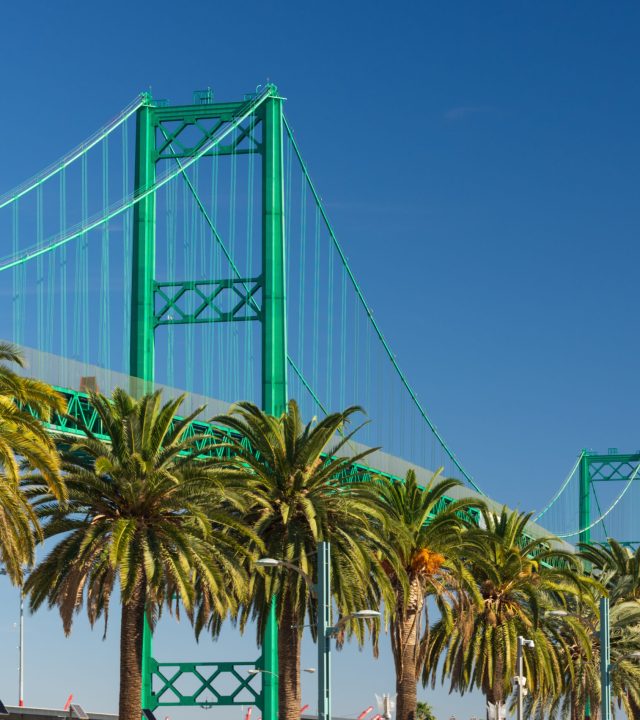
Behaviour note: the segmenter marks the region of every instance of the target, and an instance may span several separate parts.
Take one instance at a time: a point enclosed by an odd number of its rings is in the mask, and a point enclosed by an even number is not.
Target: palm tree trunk
[[[502,655],[498,652],[495,661],[492,684],[487,693],[487,701],[495,705],[498,712],[504,701],[504,687],[503,683],[504,663]]]
[[[417,628],[418,624],[418,612],[412,608],[405,616],[396,619],[397,644],[394,659],[396,675],[397,708],[396,713],[396,720],[415,720],[417,700],[417,668],[416,668],[418,648]]]
[[[141,666],[142,654],[142,640],[145,606],[144,594],[141,583],[128,602],[122,604],[121,615],[120,662],[119,720],[140,720],[141,714],[142,670]]]
[[[279,720],[299,720],[301,703],[300,668],[300,641],[299,619],[292,600],[286,595],[283,599],[284,606],[278,636],[279,690]]]

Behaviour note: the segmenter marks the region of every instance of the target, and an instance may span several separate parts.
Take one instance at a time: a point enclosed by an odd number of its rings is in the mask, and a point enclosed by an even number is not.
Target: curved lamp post
[[[340,619],[336,625],[332,625],[331,614],[330,544],[324,541],[318,543],[317,562],[317,570],[318,584],[314,584],[308,574],[297,566],[287,561],[273,558],[263,558],[256,561],[256,565],[265,568],[284,567],[301,575],[313,596],[317,598],[317,632],[318,654],[318,720],[331,720],[331,639],[350,621],[354,619],[372,619],[380,616],[380,612],[372,609],[364,609],[348,615]]]

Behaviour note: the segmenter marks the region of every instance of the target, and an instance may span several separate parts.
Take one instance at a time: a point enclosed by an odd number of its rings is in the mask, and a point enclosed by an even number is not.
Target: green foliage
[[[444,499],[460,482],[450,479],[439,479],[437,473],[424,488],[418,484],[415,472],[410,470],[404,482],[380,481],[378,485],[377,501],[388,520],[388,527],[385,539],[387,558],[397,558],[396,568],[388,562],[387,567],[394,591],[394,604],[389,606],[391,644],[396,673],[396,688],[398,692],[398,718],[411,717],[416,700],[415,681],[423,671],[427,655],[430,632],[427,597],[433,596],[441,616],[445,619],[445,624],[451,624],[451,604],[456,593],[464,592],[471,598],[477,595],[473,579],[463,561],[465,530],[468,524],[470,506],[478,502],[463,498],[443,507]]]
[[[434,714],[430,704],[422,701],[418,701],[416,708],[416,720],[438,720]]]
[[[535,640],[535,648],[524,655],[528,686],[533,693],[556,695],[562,684],[558,648],[548,641],[542,619],[546,611],[567,605],[571,599],[579,598],[587,603],[589,582],[582,575],[579,561],[572,555],[553,549],[551,538],[527,539],[525,529],[531,515],[503,510],[498,514],[484,507],[482,514],[482,526],[467,530],[467,562],[481,596],[481,604],[469,603],[463,604],[455,610],[453,628],[441,619],[434,627],[431,648],[431,679],[435,680],[435,667],[438,656],[444,655],[442,666],[443,677],[450,676],[452,689],[463,691],[472,687],[479,687],[490,702],[504,702],[510,693],[511,678],[515,675],[517,636],[522,635]]]
[[[353,466],[372,451],[350,456],[344,453],[356,430],[340,435],[359,408],[351,407],[342,412],[330,414],[316,423],[303,425],[296,402],[290,399],[286,412],[279,417],[270,416],[253,404],[243,402],[232,407],[231,414],[213,419],[238,433],[229,440],[235,460],[227,471],[242,476],[249,504],[243,520],[262,541],[267,556],[285,560],[296,565],[311,579],[316,576],[316,545],[321,539],[332,543],[332,588],[340,614],[348,614],[364,607],[378,607],[381,591],[389,586],[379,558],[386,550],[380,531],[386,520],[373,500],[372,485],[354,471]],[[315,603],[301,574],[283,570],[254,572],[253,567],[250,574],[248,600],[242,605],[241,622],[243,628],[250,617],[257,617],[258,642],[261,642],[271,600],[275,595],[280,618],[289,603],[293,603],[295,615],[301,620],[308,613],[312,632],[315,633]],[[363,639],[363,622],[353,620],[346,629]],[[368,621],[371,628],[376,627],[375,621]]]
[[[21,585],[23,578],[23,566],[32,564],[34,559],[35,541],[40,532],[36,517],[25,495],[20,488],[20,469],[30,469],[38,471],[49,489],[59,499],[64,499],[66,491],[59,472],[60,462],[54,443],[39,420],[49,420],[52,411],[65,412],[64,399],[48,385],[38,380],[20,376],[7,366],[7,362],[23,365],[22,357],[16,348],[6,343],[0,343],[0,561],[12,582]],[[39,416],[34,417],[26,405]]]
[[[119,583],[124,604],[141,588],[149,616],[178,597],[188,614],[193,612],[196,595],[201,599],[200,612],[224,615],[245,589],[246,576],[237,558],[249,553],[240,537],[255,539],[250,530],[238,520],[243,499],[234,487],[224,485],[218,466],[195,458],[196,437],[182,438],[185,428],[201,409],[174,424],[183,396],[162,405],[159,391],[136,400],[118,388],[111,399],[92,393],[91,403],[99,415],[109,442],[100,440],[89,431],[63,454],[63,465],[68,491],[68,503],[58,503],[46,486],[34,484],[31,491],[47,539],[55,538],[58,542],[30,576],[26,584],[32,610],[45,603],[58,606],[66,634],[70,631],[74,612],[85,601],[91,624],[104,614],[106,622],[113,587]]]

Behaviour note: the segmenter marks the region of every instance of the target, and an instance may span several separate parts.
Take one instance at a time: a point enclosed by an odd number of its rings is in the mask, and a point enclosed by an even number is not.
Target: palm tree
[[[380,563],[369,550],[384,548],[379,529],[385,521],[373,500],[372,485],[361,482],[364,473],[354,465],[371,451],[348,457],[343,451],[355,431],[335,439],[359,408],[351,407],[342,412],[330,414],[315,424],[303,425],[296,402],[292,399],[280,417],[269,416],[253,404],[244,402],[233,406],[229,414],[213,419],[230,428],[229,443],[240,472],[244,473],[251,504],[245,520],[263,542],[267,555],[296,565],[305,575],[283,569],[267,572],[250,571],[249,599],[242,607],[241,628],[251,616],[257,618],[258,643],[263,636],[271,603],[275,596],[278,621],[279,705],[281,720],[298,720],[301,704],[300,673],[300,643],[304,619],[307,613],[314,633],[316,600],[310,594],[309,579],[315,577],[315,555],[318,541],[329,541],[332,545],[332,588],[338,609],[342,614],[377,605],[381,591],[388,586]],[[356,622],[348,628],[363,640],[363,628]],[[370,582],[373,573],[378,582]]]
[[[545,687],[543,683],[534,684],[526,699],[528,716],[541,720],[550,717],[571,720],[581,720],[586,717],[588,707],[597,708],[599,701],[599,678],[597,638],[597,600],[598,590],[594,585],[582,598],[570,596],[565,599],[565,607],[553,607],[545,611],[540,618],[539,634],[544,637],[553,654],[557,675],[556,688]],[[534,665],[532,672],[538,671]]]
[[[44,523],[44,537],[58,542],[31,574],[25,586],[33,611],[45,603],[58,607],[66,635],[70,632],[74,612],[85,602],[91,625],[103,615],[106,627],[112,590],[119,583],[121,602],[119,719],[132,720],[140,718],[142,633],[145,614],[150,619],[176,597],[192,616],[196,595],[206,595],[217,614],[224,615],[244,586],[245,577],[239,563],[248,550],[237,538],[237,531],[250,536],[236,517],[241,504],[235,491],[222,486],[217,465],[196,457],[195,446],[199,436],[185,438],[185,429],[202,408],[183,419],[174,420],[184,396],[162,404],[159,391],[136,400],[118,388],[110,399],[96,393],[89,396],[109,441],[100,440],[85,426],[86,438],[77,441],[64,455],[63,465],[68,491],[68,503],[56,503],[46,487],[35,487],[36,507]]]
[[[610,639],[612,666],[611,679],[612,697],[624,708],[630,718],[640,716],[640,664],[637,658],[640,651],[640,547],[634,551],[612,538],[608,538],[607,542],[593,545],[583,543],[579,544],[580,556],[585,563],[589,573],[599,581],[610,598]],[[595,667],[592,692],[600,692],[599,682],[600,676]],[[594,633],[594,643],[597,647],[593,655],[596,662],[599,656],[598,636]]]
[[[453,479],[439,480],[437,472],[425,488],[419,485],[414,471],[410,469],[404,482],[385,481],[378,486],[379,503],[389,522],[389,531],[385,537],[388,554],[398,556],[400,573],[389,570],[395,597],[390,626],[392,651],[395,663],[397,703],[396,717],[400,720],[415,720],[417,710],[417,681],[423,671],[427,654],[430,627],[429,623],[427,597],[433,596],[443,619],[451,616],[449,601],[462,585],[468,590],[468,596],[473,597],[475,590],[473,579],[461,561],[464,530],[467,524],[465,517],[471,504],[479,504],[471,499],[461,499],[446,505],[445,497],[461,483]]]
[[[517,635],[523,635],[534,640],[535,648],[525,654],[525,670],[531,691],[557,695],[561,681],[559,660],[554,646],[548,642],[540,620],[546,610],[565,606],[568,597],[580,597],[589,583],[582,577],[580,563],[575,556],[552,547],[550,539],[528,537],[526,530],[531,515],[504,510],[500,514],[483,507],[482,512],[482,525],[467,532],[468,567],[476,580],[482,599],[480,607],[470,603],[456,610],[452,629],[441,620],[433,628],[430,650],[431,677],[434,682],[437,659],[444,653],[442,674],[451,678],[452,689],[465,690],[475,686],[481,689],[491,704],[502,705],[510,692],[511,679],[515,674]]]
[[[23,368],[25,362],[16,347],[6,343],[0,343],[0,560],[12,582],[21,586],[23,579],[23,567],[34,563],[35,537],[32,530],[39,532],[37,520],[28,501],[20,489],[21,464],[38,471],[42,476],[51,492],[61,501],[65,496],[65,489],[59,473],[59,457],[53,440],[44,427],[41,421],[49,421],[52,412],[63,413],[67,407],[64,398],[45,383],[38,380],[18,375],[4,363],[15,363]]]
[[[597,716],[600,703],[600,626],[599,613],[595,610],[597,598],[602,589],[594,585],[591,589],[591,601],[587,603],[570,598],[566,610],[559,615],[548,612],[542,622],[542,627],[549,643],[555,650],[559,659],[561,680],[556,696],[543,692],[533,692],[530,703],[530,715],[541,720],[548,717],[557,717],[581,720],[586,716],[587,705],[591,707],[593,716]],[[636,656],[640,649],[640,603],[633,600],[619,602],[613,605],[610,612],[610,623],[611,679],[612,697],[625,711],[627,717],[637,717],[634,707],[640,697],[640,666]]]

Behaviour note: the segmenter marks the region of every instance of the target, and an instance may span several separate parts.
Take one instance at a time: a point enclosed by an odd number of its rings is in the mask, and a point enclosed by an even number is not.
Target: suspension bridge
[[[86,397],[91,388],[107,393],[119,385],[137,394],[161,386],[169,396],[187,390],[187,411],[204,403],[212,416],[238,399],[251,400],[273,414],[281,412],[288,397],[295,397],[308,418],[352,404],[365,406],[370,421],[359,434],[361,444],[384,448],[368,458],[370,471],[401,479],[410,466],[427,482],[436,467],[465,483],[459,494],[485,494],[438,429],[404,374],[363,293],[283,111],[284,100],[270,84],[236,102],[216,102],[210,89],[195,93],[191,105],[173,105],[144,93],[73,151],[0,198],[1,275],[10,310],[0,317],[0,336],[25,348],[29,372],[55,385],[68,399],[69,417],[54,417],[49,429],[62,437],[79,433],[74,417],[100,432]],[[634,546],[640,539],[634,522],[640,454],[623,454],[612,448],[603,454],[582,450],[554,495],[530,524],[531,535],[555,535],[559,542],[602,540],[611,534]],[[150,632],[145,633],[143,706],[150,709],[166,705],[257,704],[266,720],[277,718],[276,627],[270,624],[259,659],[239,662],[173,663],[154,659]],[[257,666],[266,672],[247,678],[246,667]],[[193,431],[219,432],[202,421]],[[219,690],[215,684],[224,677],[231,689]],[[192,690],[180,689],[189,675]]]

